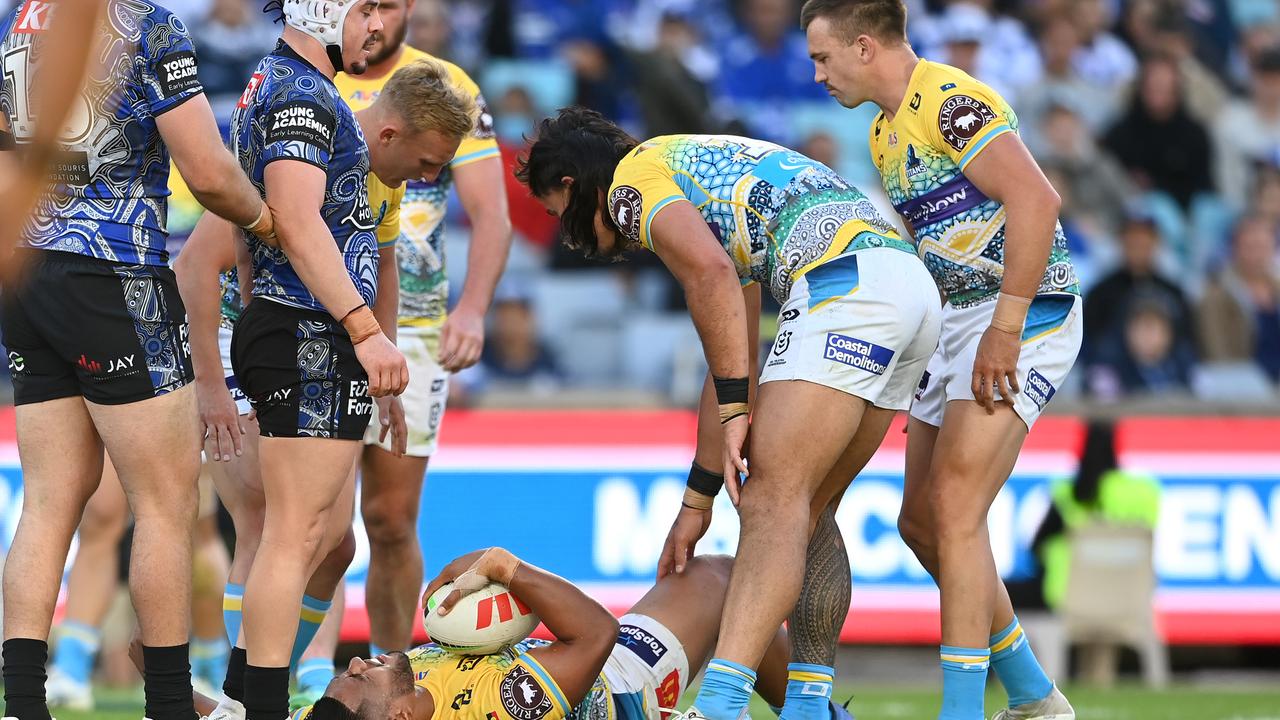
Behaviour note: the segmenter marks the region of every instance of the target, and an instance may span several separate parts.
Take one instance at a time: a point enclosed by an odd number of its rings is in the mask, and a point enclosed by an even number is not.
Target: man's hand
[[[244,229],[258,237],[262,242],[271,247],[277,248],[281,245],[276,234],[274,215],[270,208],[264,201],[262,214],[257,222],[250,226]]]
[[[369,378],[369,396],[376,398],[388,395],[398,395],[403,392],[409,380],[409,374],[404,356],[394,344],[383,333],[379,332],[354,345],[356,356]]]
[[[237,407],[224,381],[211,381],[196,382],[196,393],[199,414],[204,426],[204,439],[212,442],[212,460],[216,461],[229,462],[235,457],[242,455],[242,435],[246,432],[241,425]]]
[[[447,371],[456,372],[473,365],[479,360],[484,342],[484,315],[460,306],[449,314],[441,330],[438,362]]]
[[[744,450],[747,440],[749,429],[749,415],[743,414],[730,420],[722,425],[723,437],[723,466],[725,482],[730,498],[735,506],[739,505],[740,497],[740,487],[739,472],[743,476],[749,476],[749,470],[744,455]]]
[[[712,509],[700,510],[682,505],[681,509],[674,522],[666,538],[658,566],[658,579],[660,580],[672,573],[682,573],[687,561],[693,557],[696,544],[705,534],[713,517]]]
[[[390,396],[385,396],[375,399],[378,409],[378,416],[381,427],[379,437],[379,443],[384,442],[389,432],[392,438],[392,454],[396,457],[403,457],[407,449],[407,424],[402,400],[398,397]]]
[[[453,582],[453,589],[435,611],[442,615],[447,614],[460,599],[481,589],[494,581],[508,586],[520,562],[514,555],[502,548],[493,547],[479,552],[479,557],[472,553],[449,564],[429,585],[422,598],[424,610],[431,595],[446,583]],[[457,572],[463,560],[474,557],[474,562],[462,572]]]
[[[1019,334],[989,326],[981,337],[976,353],[972,376],[972,391],[976,401],[985,407],[989,415],[994,414],[996,401],[993,386],[998,387],[1001,400],[1012,406],[1014,401],[1013,395],[1021,391],[1017,379],[1017,367],[1021,345],[1021,339]]]

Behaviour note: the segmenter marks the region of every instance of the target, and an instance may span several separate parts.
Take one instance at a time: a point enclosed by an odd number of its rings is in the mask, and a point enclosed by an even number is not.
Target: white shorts
[[[691,680],[688,660],[685,650],[673,633],[658,621],[645,615],[631,613],[620,618],[619,637],[602,671],[614,701],[619,720],[658,720],[667,718],[670,714],[661,709],[674,709]]]
[[[226,386],[231,394],[240,415],[247,415],[251,410],[251,405],[247,397],[240,388],[232,367],[230,352],[232,331],[219,325],[218,334],[219,347]]]
[[[1017,369],[1020,392],[1015,396],[1014,409],[1030,429],[1073,367],[1081,346],[1083,334],[1082,302],[1079,296],[1065,293],[1039,295],[1029,307]],[[972,373],[979,341],[990,323],[995,305],[995,300],[971,307],[957,308],[944,307],[941,342],[920,383],[910,411],[910,416],[936,427],[942,426],[946,403],[957,400],[974,400],[972,389]]]
[[[438,443],[438,434],[447,403],[449,373],[437,363],[440,328],[402,327],[397,331],[397,346],[405,357],[410,379],[405,391],[400,397],[403,404],[408,432],[407,456],[428,457],[435,453]],[[392,438],[389,432],[382,442],[378,440],[381,429],[381,419],[375,402],[374,414],[363,439],[366,445],[376,445],[390,452],[392,448]]]
[[[796,280],[779,316],[778,334],[761,372],[760,383],[783,380],[804,380],[846,392],[884,409],[906,410],[938,341],[942,306],[933,279],[919,258],[897,249],[873,248],[842,255],[812,269]]]

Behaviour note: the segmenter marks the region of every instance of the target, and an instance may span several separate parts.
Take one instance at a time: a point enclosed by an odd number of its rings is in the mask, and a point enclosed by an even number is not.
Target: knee
[[[416,541],[416,508],[393,507],[388,503],[371,502],[365,504],[362,508],[363,519],[370,544],[374,548],[401,547],[409,545]]]
[[[918,557],[931,556],[935,545],[932,525],[928,508],[919,503],[911,504],[904,503],[898,518],[897,525],[900,534],[904,542],[913,552]]]
[[[797,485],[758,478],[754,476],[742,491],[738,508],[743,530],[748,532],[766,526],[783,525],[796,528],[799,533],[810,529],[809,497]]]
[[[691,559],[686,565],[680,576],[695,584],[704,591],[727,587],[732,569],[733,557],[725,555],[699,555]]]
[[[950,541],[967,537],[980,531],[986,519],[986,513],[974,503],[972,496],[961,491],[967,484],[949,477],[936,477],[928,499],[932,530],[932,542],[937,546]]]
[[[353,561],[357,550],[354,532],[349,528],[328,551],[321,564],[323,567],[334,570],[340,575],[346,571]]]

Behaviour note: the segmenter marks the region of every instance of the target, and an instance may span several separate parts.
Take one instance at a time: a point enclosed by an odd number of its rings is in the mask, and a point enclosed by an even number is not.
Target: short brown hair
[[[907,10],[903,0],[807,0],[801,11],[801,26],[806,30],[813,21],[819,18],[828,18],[839,38],[849,45],[861,34],[870,35],[884,42],[906,42],[906,28]]]
[[[464,137],[474,130],[477,114],[477,105],[474,99],[453,83],[445,66],[438,62],[424,59],[409,64],[396,71],[382,89],[379,99],[390,103],[390,107],[416,131],[435,130],[449,137]]]

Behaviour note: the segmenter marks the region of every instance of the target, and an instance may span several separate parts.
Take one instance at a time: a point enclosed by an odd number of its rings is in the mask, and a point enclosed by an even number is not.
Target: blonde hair
[[[403,119],[417,132],[435,130],[446,136],[462,137],[472,133],[478,112],[475,100],[453,83],[445,66],[438,62],[424,59],[414,62],[396,71],[381,90],[378,101],[389,103],[389,107]]]

